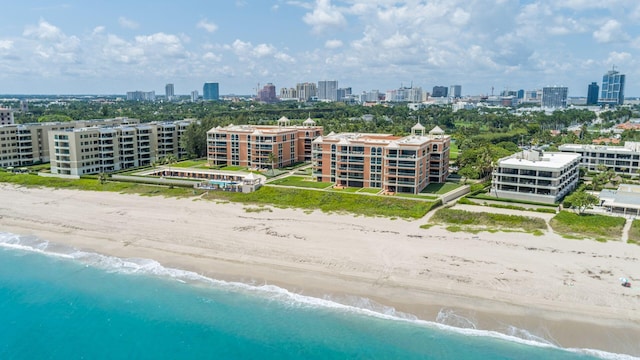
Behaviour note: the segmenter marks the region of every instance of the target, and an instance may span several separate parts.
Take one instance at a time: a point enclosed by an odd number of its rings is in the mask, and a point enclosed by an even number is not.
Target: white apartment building
[[[613,169],[615,173],[622,175],[638,176],[640,173],[640,142],[625,142],[624,146],[591,145],[579,144],[567,144],[561,145],[558,149],[562,152],[579,154],[582,156],[580,165],[588,171],[594,172],[598,172],[600,165],[604,165],[608,169]]]
[[[560,201],[563,197],[576,188],[579,178],[579,171],[580,155],[569,153],[545,153],[535,150],[527,150],[498,160],[493,172],[492,186],[490,194],[499,198],[503,198],[552,204]]]

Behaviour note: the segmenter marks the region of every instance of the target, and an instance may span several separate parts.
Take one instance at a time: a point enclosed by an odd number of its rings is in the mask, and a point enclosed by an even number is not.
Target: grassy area
[[[440,209],[431,217],[430,221],[434,223],[440,223],[452,226],[452,230],[476,232],[485,230],[488,231],[500,231],[504,229],[511,230],[516,229],[533,233],[537,235],[547,228],[545,221],[543,219],[514,215],[496,214],[484,212],[472,212],[454,209]]]
[[[221,167],[221,170],[230,171],[245,171],[247,170],[246,167],[239,166],[235,166],[229,165],[230,166],[225,166]]]
[[[499,198],[494,196],[483,194],[477,194],[475,195],[468,195],[468,197],[475,199],[487,200],[499,202],[510,203],[524,204],[531,205],[557,208],[559,204],[552,204],[535,202],[522,200],[511,199],[503,198]]]
[[[319,209],[326,212],[344,212],[358,215],[406,218],[421,218],[434,207],[439,205],[439,202],[421,202],[391,197],[364,196],[358,194],[273,187],[265,186],[255,192],[247,194],[239,193],[211,191],[205,194],[204,198],[216,201],[229,201],[257,205],[255,206],[270,205],[286,208],[299,208],[311,210]],[[79,180],[50,177],[43,177],[33,174],[15,174],[0,170],[0,182],[11,183],[27,187],[47,187],[59,189],[106,191],[147,196],[184,197],[202,196],[203,192],[186,187],[168,187],[126,182],[111,181],[101,184],[99,180],[91,178],[84,178]],[[267,210],[249,208],[248,212],[263,211]]]
[[[406,218],[421,218],[432,208],[440,204],[437,202],[421,202],[391,197],[363,196],[356,194],[328,191],[330,192],[265,186],[253,193],[209,192],[204,198],[260,205],[267,204],[287,208],[299,208],[312,210],[319,209],[325,212],[344,212],[358,215]]]
[[[593,238],[600,241],[604,241],[613,239],[620,240],[625,222],[625,218],[602,215],[589,214],[579,215],[575,213],[567,211],[561,211],[549,222],[553,230],[561,234],[581,238]]]
[[[453,161],[457,160],[459,154],[459,150],[457,145],[456,142],[452,141],[450,144],[450,150],[449,157],[451,161]]]
[[[25,168],[29,171],[27,172],[36,172],[34,173],[41,172],[49,172],[50,170],[50,163],[42,163],[44,164],[29,165],[31,166],[21,167],[17,168],[20,169]]]
[[[331,183],[314,181],[307,177],[299,176],[290,176],[279,179],[276,179],[268,184],[276,185],[289,186],[305,188],[313,188],[322,189],[330,187],[332,185]]]
[[[461,184],[449,183],[430,183],[426,188],[421,191],[421,193],[444,194],[449,192],[462,186]]]
[[[362,193],[375,194],[379,193],[382,190],[378,188],[362,188],[358,190],[358,193]]]
[[[395,196],[399,197],[412,198],[426,200],[432,201],[438,199],[438,197],[437,196],[429,195],[418,194],[404,193],[395,193],[394,197]]]
[[[629,231],[629,236],[627,242],[629,243],[633,243],[639,245],[640,245],[640,220],[633,220],[631,227]]]
[[[332,191],[344,192],[349,193],[353,193],[357,192],[362,188],[354,187],[345,187],[343,188],[333,188]]]
[[[207,160],[184,160],[186,161],[182,161],[169,165],[172,167],[185,168],[200,167],[206,167],[207,163]]]
[[[175,187],[171,188],[167,187],[127,182],[111,181],[101,184],[98,179],[88,178],[82,178],[78,180],[72,179],[65,179],[53,177],[43,177],[33,174],[14,174],[3,171],[0,171],[0,182],[5,182],[28,187],[47,187],[59,189],[85,190],[94,191],[107,191],[123,193],[146,195],[150,196],[155,195],[170,197],[187,197],[201,194],[201,192],[195,191],[191,188],[179,187]]]
[[[484,203],[479,202],[475,202],[470,200],[466,197],[461,197],[463,198],[458,199],[457,203],[462,204],[480,206],[485,206],[494,208],[498,208],[514,210],[523,211],[531,211],[543,213],[551,213],[556,214],[556,208],[540,207],[542,208],[529,208],[521,206],[505,204],[498,204],[483,202]]]

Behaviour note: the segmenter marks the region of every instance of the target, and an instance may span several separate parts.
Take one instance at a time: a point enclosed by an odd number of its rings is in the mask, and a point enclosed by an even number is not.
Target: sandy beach
[[[161,198],[100,192],[23,188],[0,183],[0,231],[36,236],[50,241],[112,256],[155,259],[165,266],[194,271],[213,278],[260,284],[274,284],[294,292],[348,302],[365,298],[433,322],[445,309],[472,321],[477,328],[509,333],[513,326],[568,348],[591,348],[640,357],[640,246],[624,243],[569,240],[551,233],[540,236],[518,233],[451,233],[439,227],[420,229],[426,220],[407,221],[274,208],[264,212],[248,212],[244,209],[251,206],[194,199]],[[634,285],[631,289],[620,286],[620,276],[628,277]],[[466,324],[451,317],[448,322],[457,326]]]

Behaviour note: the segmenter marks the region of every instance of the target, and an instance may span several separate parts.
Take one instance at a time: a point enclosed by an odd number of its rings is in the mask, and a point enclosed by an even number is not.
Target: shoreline
[[[44,240],[106,255],[124,258],[136,257],[152,259],[167,267],[192,271],[211,278],[253,284],[270,284],[308,296],[347,301],[353,297],[366,299],[434,323],[439,311],[449,309],[474,321],[478,329],[506,332],[513,326],[551,341],[564,348],[584,348],[640,356],[640,298],[635,287],[627,289],[619,285],[618,277],[624,275],[636,281],[640,247],[624,243],[567,240],[553,234],[537,237],[528,234],[500,233],[450,233],[439,227],[420,229],[425,220],[412,221],[357,217],[287,209],[274,209],[270,212],[248,213],[239,204],[82,191],[22,188],[0,183],[3,204],[0,208],[0,230],[22,235],[34,235]]]

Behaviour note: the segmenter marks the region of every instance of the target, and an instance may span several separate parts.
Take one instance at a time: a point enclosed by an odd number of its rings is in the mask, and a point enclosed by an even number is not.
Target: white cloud
[[[265,44],[258,44],[253,50],[253,54],[257,57],[259,58],[267,56],[274,54],[275,50],[273,46]]]
[[[206,61],[220,62],[222,60],[222,56],[215,54],[212,52],[208,52],[204,54],[202,58]]]
[[[565,0],[561,1],[553,2],[554,5],[559,8],[567,8],[575,10],[596,9],[612,8],[618,6],[619,1],[615,0],[605,0],[607,1],[599,0]]]
[[[105,60],[114,61],[117,63],[131,64],[143,62],[145,53],[143,49],[139,47],[137,47],[113,34],[108,34],[107,40],[102,49]]]
[[[242,41],[242,40],[237,39],[230,45],[226,45],[225,47],[232,50],[236,55],[241,56],[248,56],[252,48],[252,44],[251,43]]]
[[[334,40],[327,40],[325,43],[325,48],[332,49],[334,49],[339,48],[343,46],[343,42],[342,41],[337,39],[332,39]]]
[[[14,42],[10,40],[0,40],[0,50],[10,50],[13,48]]]
[[[23,34],[24,36],[29,37],[36,38],[42,40],[58,40],[63,38],[63,34],[61,30],[57,27],[41,19],[37,26],[27,26]]]
[[[211,33],[215,32],[218,28],[218,27],[215,23],[207,21],[206,19],[202,19],[197,23],[196,27],[199,28],[203,29],[208,32]]]
[[[148,51],[159,56],[165,56],[167,55],[180,57],[185,55],[185,50],[179,37],[172,34],[166,34],[161,32],[156,34],[136,36],[135,40],[137,44],[143,46]]]
[[[621,24],[617,20],[613,19],[609,19],[597,30],[593,32],[593,37],[597,42],[602,43],[609,43],[628,39],[628,35],[623,32]]]
[[[184,79],[219,78],[249,89],[254,83],[271,81],[278,86],[290,86],[300,81],[314,81],[320,78],[337,78],[343,85],[361,89],[388,88],[410,80],[426,89],[451,81],[462,82],[466,89],[495,87],[509,86],[529,89],[560,81],[569,86],[577,84],[571,94],[579,95],[584,84],[596,79],[614,63],[631,78],[640,76],[634,51],[640,50],[640,37],[635,30],[640,16],[639,2],[628,0],[490,0],[273,0],[262,7],[272,21],[291,26],[262,25],[268,28],[271,43],[260,39],[267,34],[258,34],[254,23],[224,23],[225,31],[221,33],[222,20],[213,21],[201,12],[193,12],[186,24],[175,18],[184,33],[162,33],[168,31],[160,21],[156,28],[143,33],[102,26],[104,19],[98,16],[88,21],[74,34],[65,34],[67,24],[54,25],[42,19],[22,28],[17,33],[3,32],[0,38],[0,68],[4,80],[12,73],[31,72],[30,79],[58,76],[92,79],[108,78],[123,83],[133,81],[154,84],[158,78],[167,78],[178,83]],[[237,2],[233,0],[228,5],[229,16],[238,16],[255,10],[251,1]],[[139,24],[122,16],[120,25],[129,29]],[[150,9],[149,16],[170,16],[158,13]],[[296,20],[309,30],[295,28]],[[225,38],[227,33],[238,34],[236,38]],[[143,18],[123,12],[124,16]]]
[[[312,27],[312,30],[317,33],[320,33],[329,28],[337,28],[346,25],[346,19],[339,9],[335,7],[331,4],[331,0],[316,0],[315,7],[311,13],[306,13],[303,18],[304,22]]]
[[[386,48],[403,48],[408,46],[411,44],[411,40],[405,35],[397,32],[389,38],[382,41],[382,45]]]
[[[119,25],[122,27],[126,29],[137,29],[139,26],[140,25],[136,22],[123,16],[122,16],[118,18]]]
[[[630,53],[626,52],[620,52],[612,51],[614,52],[610,52],[608,57],[606,61],[607,64],[616,65],[621,65],[627,63],[632,57]]]
[[[282,52],[279,52],[274,55],[274,58],[283,62],[288,63],[296,63],[295,58],[287,54]]]
[[[451,23],[457,26],[462,26],[466,25],[470,18],[470,14],[464,10],[460,8],[457,8],[453,13],[451,17]]]
[[[105,26],[98,26],[94,28],[92,32],[93,35],[97,35],[102,33],[106,30]]]

